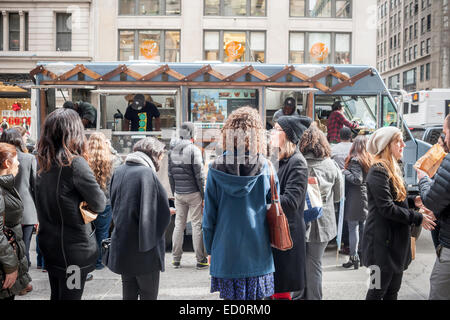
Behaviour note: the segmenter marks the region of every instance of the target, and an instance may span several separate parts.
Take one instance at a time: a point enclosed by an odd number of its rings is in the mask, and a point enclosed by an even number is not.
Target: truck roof
[[[212,87],[216,85],[241,86],[257,86],[288,88],[313,88],[317,90],[315,94],[354,95],[365,95],[388,94],[388,91],[377,70],[373,67],[366,65],[355,65],[277,64],[241,63],[153,63],[133,61],[121,61],[119,62],[38,62],[37,67],[30,72],[32,78],[36,77],[36,84],[43,85],[74,85],[79,84],[101,86],[119,86],[124,87],[128,85],[135,87],[136,85],[148,87],[153,86],[178,87],[184,85],[207,86]]]

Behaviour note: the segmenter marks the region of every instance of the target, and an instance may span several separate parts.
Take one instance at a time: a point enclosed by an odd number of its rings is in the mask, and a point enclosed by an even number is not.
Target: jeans
[[[25,254],[27,258],[28,264],[30,267],[31,263],[29,255],[29,252],[32,236],[34,225],[22,225],[23,239],[25,246],[25,250],[26,250]]]
[[[40,267],[45,268],[44,263],[44,259],[39,247],[38,240],[38,234],[36,234],[36,244],[37,262],[37,266]]]
[[[362,237],[363,235],[365,222],[363,221],[356,221],[350,220],[352,221],[347,221],[348,225],[349,235],[349,242],[350,256],[356,256],[360,251],[361,253],[362,243]]]
[[[450,249],[443,247],[440,252],[440,257],[437,257],[430,277],[430,291],[429,300],[450,300]]]
[[[172,240],[173,248],[172,252],[173,256],[173,261],[180,263],[183,251],[182,251],[184,236],[184,232],[188,215],[189,212],[190,214],[192,229],[192,234],[193,246],[196,256],[197,262],[204,262],[207,258],[207,256],[203,241],[202,224],[202,198],[200,192],[188,194],[175,194],[175,205],[176,209],[175,226],[173,233]]]
[[[156,300],[158,295],[159,286],[160,270],[154,271],[148,274],[136,276],[130,275],[122,275],[123,300],[138,300],[138,296],[142,300]]]
[[[378,290],[377,288],[369,289],[366,296],[366,300],[397,300],[398,295],[398,291],[400,290],[402,279],[403,273],[396,274],[392,272],[385,272],[381,271],[380,287]]]
[[[316,243],[312,242],[307,242],[306,245],[306,300],[322,300],[322,258],[326,248],[328,242],[320,242]]]
[[[80,287],[71,289],[67,287],[67,277],[59,274],[55,274],[51,271],[48,271],[48,275],[50,283],[51,295],[50,300],[81,300],[86,280],[87,273],[82,271],[80,274]],[[69,283],[73,283],[73,282],[69,280]]]
[[[95,229],[96,227],[95,233],[98,246],[100,250],[99,256],[96,263],[96,267],[102,267],[102,259],[101,242],[109,236],[109,230],[112,218],[112,214],[111,205],[107,205],[103,213],[98,214],[97,218],[94,221]]]

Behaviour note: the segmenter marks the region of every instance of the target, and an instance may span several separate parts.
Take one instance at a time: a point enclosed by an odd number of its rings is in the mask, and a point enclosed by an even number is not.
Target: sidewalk
[[[195,270],[195,256],[193,252],[184,252],[181,269],[174,269],[171,265],[171,254],[166,252],[166,272],[161,273],[160,286],[158,300],[219,300],[219,293],[209,294],[210,284],[209,270]],[[363,300],[366,294],[368,274],[364,267],[357,270],[341,268],[341,264],[347,261],[347,256],[339,255],[338,263],[336,263],[336,248],[330,248],[326,251],[323,263],[323,300]],[[429,277],[435,261],[435,255],[430,233],[424,229],[417,243],[416,260],[412,262],[409,268],[404,274],[402,286],[399,295],[399,300],[423,300],[428,298],[429,288]],[[94,280],[86,283],[83,299],[90,300],[122,300],[121,280],[119,275],[113,273],[106,268],[102,270],[93,272]],[[47,274],[36,268],[35,240],[33,236],[32,247],[30,251],[32,262],[30,273],[34,290],[26,296],[15,298],[19,300],[48,300],[50,296],[50,290]]]

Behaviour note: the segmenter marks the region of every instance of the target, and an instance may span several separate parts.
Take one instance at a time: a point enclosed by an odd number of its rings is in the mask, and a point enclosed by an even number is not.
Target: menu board
[[[190,103],[189,114],[191,122],[212,123],[223,123],[227,117],[229,115],[236,109],[245,106],[258,107],[258,93],[256,89],[190,89]]]

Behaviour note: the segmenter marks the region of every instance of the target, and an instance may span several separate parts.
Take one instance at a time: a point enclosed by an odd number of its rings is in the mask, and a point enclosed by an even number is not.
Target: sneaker
[[[89,273],[86,278],[86,282],[89,281],[93,280],[93,275],[90,273]]]
[[[22,296],[27,294],[33,290],[33,288],[31,284],[28,284],[27,287],[22,290],[19,294],[19,296]]]
[[[181,267],[181,265],[179,261],[172,261],[172,264],[175,269],[176,267],[176,269]]]
[[[196,268],[198,270],[207,269],[209,266],[208,260],[206,258],[200,262],[197,263]]]

